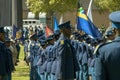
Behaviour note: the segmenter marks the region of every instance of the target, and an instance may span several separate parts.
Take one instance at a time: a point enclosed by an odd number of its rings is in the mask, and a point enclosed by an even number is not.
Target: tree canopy
[[[27,0],[26,2],[28,7],[30,10],[31,11],[34,13],[44,12],[48,13],[49,12],[58,12],[63,13],[67,11],[70,11],[76,9],[78,0],[73,0],[75,1],[71,0]]]
[[[120,0],[95,0],[95,4],[100,10],[101,11],[109,10],[110,12],[120,10]]]

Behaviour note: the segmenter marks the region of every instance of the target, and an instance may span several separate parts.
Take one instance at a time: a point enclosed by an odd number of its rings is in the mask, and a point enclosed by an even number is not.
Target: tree
[[[47,19],[46,20],[47,25],[51,27],[53,27],[53,21],[52,23],[53,19],[54,13],[58,13],[57,12],[61,13],[61,16],[64,12],[76,10],[77,6],[78,0],[73,0],[75,1],[71,0],[27,0],[26,2],[28,7],[30,10],[32,12],[36,14],[39,14],[40,11],[41,13],[44,12],[48,14],[45,16],[48,16],[46,17],[50,19]]]
[[[102,11],[109,10],[110,12],[120,10],[120,0],[95,0],[95,4],[98,8],[101,12]]]
[[[26,2],[28,7],[30,10],[31,11],[34,13],[45,12],[47,13],[52,12],[52,13],[57,12],[63,13],[67,11],[72,11],[70,10],[74,11],[72,10],[76,9],[78,0],[73,0],[75,1],[71,0],[27,0]]]

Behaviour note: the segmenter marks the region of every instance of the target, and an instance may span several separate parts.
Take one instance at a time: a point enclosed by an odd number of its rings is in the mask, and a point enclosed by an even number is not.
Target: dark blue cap
[[[75,37],[77,37],[81,35],[77,33],[78,34],[74,34]]]
[[[5,27],[0,27],[0,33],[5,33],[4,28]]]
[[[34,34],[30,36],[30,39],[34,39],[38,38],[37,34]]]
[[[45,35],[43,35],[39,37],[38,41],[40,42],[41,40],[45,40],[45,38],[46,40]]]
[[[86,38],[85,36],[85,41],[88,43],[92,42],[91,41],[91,39],[88,35]]]
[[[40,42],[41,46],[43,46],[47,43],[46,38],[45,40],[41,40]]]
[[[111,31],[107,31],[106,36],[109,36],[114,34],[113,31],[109,30]]]
[[[43,40],[46,39],[45,34],[41,36],[38,38]]]
[[[109,16],[110,21],[111,19],[112,24],[112,28],[120,28],[120,11],[115,11],[117,12],[112,12]]]
[[[58,27],[61,28],[59,29],[66,28],[71,29],[70,22],[71,21],[68,21],[64,23],[59,25]]]
[[[44,32],[42,31],[41,31],[38,33],[38,37],[42,36],[43,34],[44,36]]]
[[[94,45],[98,43],[97,38],[95,39],[91,39],[91,44]]]
[[[51,41],[50,40],[54,39],[54,35],[49,35],[51,36],[47,37],[47,41]]]
[[[88,35],[87,34],[83,34],[81,37],[84,39],[86,39],[86,38]]]

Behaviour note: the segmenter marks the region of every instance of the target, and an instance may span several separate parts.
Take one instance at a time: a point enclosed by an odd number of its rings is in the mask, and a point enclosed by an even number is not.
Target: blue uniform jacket
[[[47,63],[47,54],[45,49],[44,48],[41,52],[37,65],[40,67],[40,72],[39,70],[40,74],[42,74],[46,71]]]
[[[46,71],[47,73],[51,73],[52,65],[54,59],[53,54],[53,45],[50,45],[46,47],[47,57],[47,66]]]
[[[3,76],[9,74],[13,71],[14,67],[12,60],[12,55],[10,50],[6,47],[4,43],[0,41],[0,75]]]
[[[119,75],[120,71],[120,44],[119,46],[120,42],[120,37],[117,37],[115,40],[109,43],[107,43],[103,45],[99,48],[97,52],[97,56],[95,60],[95,70],[96,72],[95,71],[96,79],[97,80],[120,80],[120,73]]]
[[[58,48],[57,46],[59,58],[58,59],[59,63],[58,61],[59,65],[58,68],[60,69],[56,71],[60,71],[61,77],[61,79],[65,80],[74,79],[76,77],[75,74],[76,71],[79,71],[79,67],[76,57],[75,53],[76,53],[74,48],[71,44],[71,41],[68,39],[63,36],[65,35],[61,35],[61,36],[57,44],[58,44]]]

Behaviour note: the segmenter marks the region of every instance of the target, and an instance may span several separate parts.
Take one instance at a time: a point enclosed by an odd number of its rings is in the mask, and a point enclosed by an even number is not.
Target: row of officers
[[[60,31],[56,31],[54,35],[48,36],[50,37],[45,38],[44,35],[39,37],[39,40],[38,39],[36,35],[32,35],[31,37],[30,50],[30,54],[27,58],[30,63],[30,80],[119,80],[120,78],[119,74],[120,70],[119,68],[120,66],[120,53],[119,55],[120,46],[118,45],[120,41],[120,37],[119,36],[120,32],[119,27],[120,29],[120,19],[117,18],[120,16],[120,11],[116,11],[118,12],[114,12],[108,17],[110,18],[113,29],[112,31],[108,31],[107,34],[108,34],[107,37],[113,41],[108,40],[108,42],[107,42],[103,39],[99,38],[95,39],[91,39],[87,36],[86,35],[82,36],[81,37],[79,33],[74,33],[74,37],[72,39],[70,38],[71,34],[71,30],[70,23],[69,21],[63,24],[59,25],[61,36],[59,32]],[[39,46],[38,40],[40,43],[40,45]]]
[[[30,80],[120,80],[119,71],[120,73],[120,52],[119,54],[120,47],[119,42],[120,44],[120,36],[119,38],[120,32],[120,11],[118,11],[110,14],[109,18],[111,21],[111,25],[114,29],[112,31],[108,31],[107,37],[110,39],[115,39],[107,42],[103,39],[99,38],[95,39],[91,39],[88,35],[82,35],[82,36],[77,32],[73,33],[72,39],[71,36],[71,30],[70,21],[69,21],[58,26],[60,29],[60,31],[55,31],[55,33],[51,35],[46,38],[43,32],[40,35],[34,34],[30,37],[30,43],[26,42],[24,48],[25,53],[28,54],[27,58],[27,62],[28,60],[30,64]],[[0,80],[11,80],[11,74],[13,70],[14,72],[14,65],[12,59],[11,51],[8,48],[5,43],[5,39],[4,37],[5,33],[3,29],[4,28],[0,28]]]
[[[69,21],[63,24],[59,25],[60,31],[61,29],[61,35],[59,30],[55,31],[53,35],[49,35],[46,39],[44,34],[39,37],[39,39],[38,40],[38,36],[35,34],[30,37],[31,40],[30,45],[30,49],[27,51],[30,51],[30,55],[27,58],[27,59],[30,63],[30,80],[75,80],[73,79],[80,80],[87,80],[89,79],[88,68],[88,60],[90,57],[92,61],[92,54],[94,50],[95,49],[91,46],[87,46],[89,45],[85,42],[83,42],[83,37],[88,39],[85,39],[89,42],[90,38],[86,38],[89,36],[83,35],[85,36],[80,36],[80,34],[76,32],[72,34],[74,34],[72,38],[74,38],[74,39],[70,39],[71,33],[70,21]],[[75,37],[77,39],[79,38],[80,41],[76,40],[75,41]],[[90,64],[92,69],[93,65]],[[96,42],[95,40],[94,43]],[[92,74],[94,73],[89,73]]]

